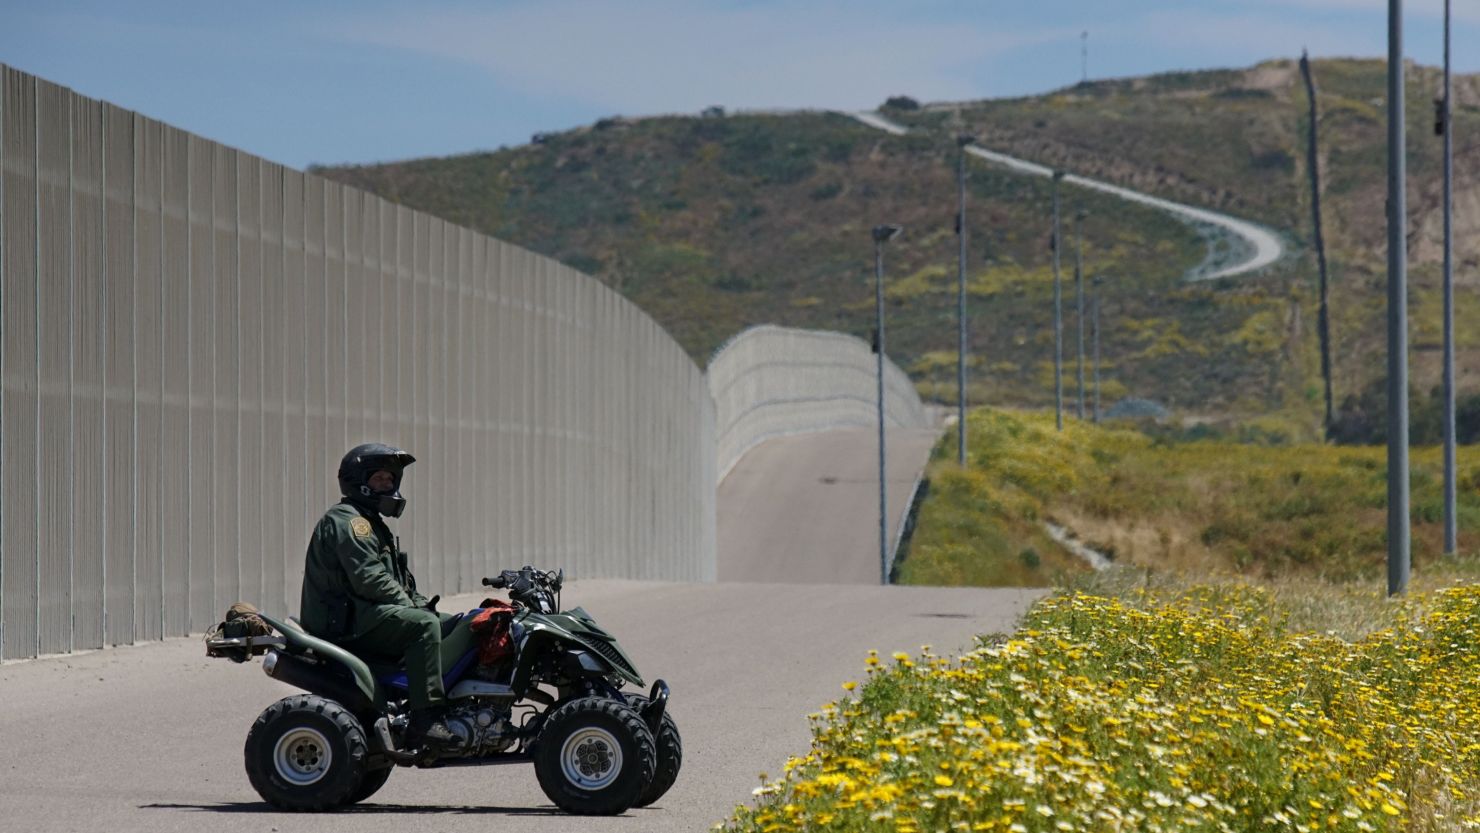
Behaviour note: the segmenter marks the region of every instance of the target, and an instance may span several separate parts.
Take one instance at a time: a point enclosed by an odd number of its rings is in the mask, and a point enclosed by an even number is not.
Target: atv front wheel
[[[568,702],[553,711],[546,719],[534,752],[535,771],[543,791],[561,810],[580,815],[617,815],[636,805],[654,777],[657,761],[656,745],[651,731],[637,713],[620,701],[606,698],[586,697]]]
[[[368,751],[364,732],[358,720],[337,702],[313,695],[295,695],[283,699],[269,707],[258,717],[248,735],[244,750],[245,768],[252,786],[264,800],[281,809],[295,811],[324,811],[349,803],[360,792],[365,774],[365,761]]]
[[[670,712],[665,710],[656,739],[657,757],[655,775],[634,806],[645,807],[657,801],[675,782],[682,764],[682,742],[676,723]],[[646,695],[627,695],[627,700],[632,709],[640,714],[650,701]]]
[[[366,771],[359,786],[346,800],[345,804],[355,804],[366,800],[378,791],[388,780],[395,767],[394,765],[387,765],[382,768]]]

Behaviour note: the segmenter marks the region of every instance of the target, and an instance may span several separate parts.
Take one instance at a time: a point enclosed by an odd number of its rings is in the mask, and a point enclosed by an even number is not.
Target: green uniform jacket
[[[308,632],[338,642],[362,636],[400,608],[425,608],[428,600],[417,592],[414,578],[407,567],[407,555],[397,547],[397,541],[378,514],[345,501],[331,507],[315,527],[307,551],[299,618]]]

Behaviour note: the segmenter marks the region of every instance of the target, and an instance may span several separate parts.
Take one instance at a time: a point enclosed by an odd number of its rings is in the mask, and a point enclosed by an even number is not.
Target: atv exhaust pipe
[[[314,663],[295,655],[269,649],[263,661],[263,670],[269,676],[279,681],[338,702],[357,715],[373,714],[376,710],[351,679],[333,672],[324,664]]]
[[[654,683],[649,696],[649,702],[641,714],[655,738],[659,734],[666,709],[667,701],[669,697],[669,687],[663,680],[659,679]]]

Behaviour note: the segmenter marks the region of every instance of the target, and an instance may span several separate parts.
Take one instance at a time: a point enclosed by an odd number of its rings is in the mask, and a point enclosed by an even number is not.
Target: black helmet
[[[352,448],[342,459],[338,473],[341,494],[353,501],[388,517],[400,517],[408,501],[400,494],[399,487],[405,467],[415,462],[415,458],[403,450],[379,443],[365,443]],[[393,476],[393,484],[390,492],[372,492],[367,481],[374,472],[385,470]]]

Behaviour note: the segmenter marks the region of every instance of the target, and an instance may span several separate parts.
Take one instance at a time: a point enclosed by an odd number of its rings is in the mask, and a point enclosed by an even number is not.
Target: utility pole
[[[1093,420],[1095,424],[1099,424],[1101,417],[1100,382],[1100,309],[1102,277],[1096,276],[1093,280],[1093,322],[1092,326],[1093,340],[1093,382],[1094,386],[1093,401]]]
[[[1455,384],[1453,268],[1452,217],[1452,114],[1450,53],[1451,35],[1451,1],[1444,0],[1444,72],[1440,119],[1436,125],[1443,135],[1443,219],[1444,241],[1443,276],[1443,352],[1444,438],[1443,458],[1444,470],[1444,505],[1443,514],[1445,555],[1454,555],[1457,549]]]
[[[1410,572],[1409,463],[1407,446],[1409,429],[1407,390],[1406,195],[1406,163],[1405,100],[1402,37],[1402,0],[1389,0],[1389,37],[1387,105],[1388,127],[1388,185],[1387,208],[1388,265],[1388,385],[1388,484],[1388,595],[1393,596],[1406,592]]]
[[[1052,255],[1054,311],[1053,315],[1054,337],[1054,377],[1056,428],[1061,431],[1063,427],[1062,360],[1061,284],[1060,275],[1060,213],[1059,184],[1064,175],[1062,171],[1054,170],[1052,177]]]
[[[1087,83],[1087,47],[1088,31],[1086,30],[1081,33],[1081,54],[1082,74],[1081,83]]]
[[[1077,352],[1077,409],[1078,419],[1083,421],[1085,417],[1085,298],[1083,279],[1082,235],[1082,226],[1087,213],[1080,207],[1076,212],[1076,253],[1075,276],[1077,299],[1077,321],[1078,329]]]
[[[1323,233],[1318,155],[1317,123],[1318,124],[1316,91],[1307,54],[1303,50],[1300,66],[1304,79],[1308,100],[1309,124],[1308,159],[1307,163],[1311,185],[1314,240],[1318,262],[1319,290],[1318,334],[1324,391],[1324,434],[1329,438],[1333,420],[1333,401],[1328,304],[1328,272]]]
[[[898,236],[902,229],[900,225],[878,225],[872,231],[875,253],[876,293],[876,339],[878,442],[879,494],[879,550],[881,566],[881,584],[889,585],[889,554],[887,538],[888,522],[886,483],[885,395],[884,378],[885,337],[883,278],[883,245]]]
[[[966,383],[967,330],[966,305],[966,264],[967,242],[966,211],[966,173],[965,169],[966,149],[974,140],[973,136],[962,134],[957,136],[958,154],[958,214],[957,219],[958,249],[958,458],[958,464],[965,468],[967,457],[966,405],[967,398]]]

